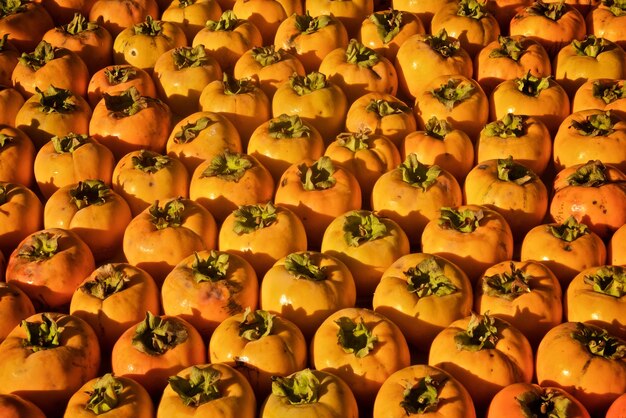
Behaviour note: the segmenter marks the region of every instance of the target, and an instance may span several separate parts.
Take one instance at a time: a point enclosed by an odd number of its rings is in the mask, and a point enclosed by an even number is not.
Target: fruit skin
[[[417,34],[425,34],[426,32],[424,25],[418,16],[414,13],[388,9],[375,12],[369,16],[362,22],[358,37],[359,41],[378,52],[393,62],[401,45],[410,37]],[[386,28],[384,23],[380,26],[373,22],[377,16],[382,22],[387,15],[393,19],[397,18],[400,11],[398,26],[391,26],[391,32]],[[389,34],[397,28],[398,32],[389,39],[383,39],[383,35],[379,30],[380,27],[384,27],[384,33]]]
[[[156,90],[154,83],[150,75],[145,71],[127,64],[123,65],[110,65],[99,70],[92,75],[88,85],[87,94],[88,102],[93,110],[103,97],[104,93],[112,94],[116,92],[122,92],[126,90],[131,86],[135,86],[141,95],[155,98],[157,97]],[[120,77],[119,80],[113,77],[111,82],[107,76],[107,73],[115,74],[116,72],[127,73],[127,77]]]
[[[605,418],[618,418],[623,417],[626,413],[626,394],[623,394],[615,400],[611,405],[609,409],[606,414]]]
[[[304,4],[304,9],[309,11],[312,16],[327,15],[333,15],[339,19],[346,28],[349,38],[356,38],[362,21],[374,11],[374,1],[370,0],[355,0],[344,3],[342,2],[338,3],[331,0],[306,0]]]
[[[0,124],[4,125],[15,126],[15,120],[18,112],[25,102],[23,97],[16,89],[9,87],[3,87],[0,84]],[[11,84],[9,79],[6,84]],[[0,61],[2,56],[0,54]],[[1,69],[0,71],[0,77],[1,75]]]
[[[6,283],[0,280],[0,314],[3,318],[0,324],[0,343],[4,340],[15,327],[20,325],[21,321],[35,314],[35,309],[29,297],[17,286],[11,283]],[[0,255],[0,271],[4,271],[4,265],[1,252]]]
[[[10,125],[0,124],[0,135],[5,135],[12,138],[5,139],[4,145],[0,145],[0,182],[15,183],[20,184],[26,187],[30,187],[33,183],[34,177],[32,171],[35,158],[35,148],[32,141],[25,133],[18,129],[11,126],[15,123],[11,123]],[[4,90],[3,92],[9,92],[11,90]],[[0,112],[2,112],[2,107],[0,104]],[[0,98],[3,93],[0,91]]]
[[[24,399],[16,395],[10,394],[2,394],[0,397],[0,415],[6,418],[46,418],[43,412],[35,405],[31,402]]]
[[[187,43],[191,44],[198,32],[204,28],[207,20],[219,20],[222,10],[219,4],[216,0],[197,0],[190,2],[175,0],[169,4],[166,9],[162,11],[161,20],[178,24],[186,35]]]
[[[149,16],[155,17],[159,16],[159,7],[155,0],[96,0],[91,7],[89,14],[89,20],[101,22],[102,26],[110,32],[114,39],[125,29],[141,22]]]
[[[33,2],[22,2],[23,7],[23,11],[13,13],[3,17],[0,23],[0,37],[6,34],[10,36],[12,44],[21,51],[32,51],[37,45],[47,31],[54,28],[54,23],[52,18],[45,8],[41,4]]]
[[[26,187],[15,183],[0,182],[0,249],[7,258],[25,237],[41,228],[43,223],[43,216],[44,208],[41,202],[35,193]]]

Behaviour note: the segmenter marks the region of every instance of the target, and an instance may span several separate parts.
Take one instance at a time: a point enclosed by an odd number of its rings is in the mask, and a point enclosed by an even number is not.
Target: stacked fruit
[[[321,416],[346,418],[419,416],[464,417],[623,417],[626,411],[626,167],[626,5],[625,1],[435,0],[380,2],[357,0],[0,0],[0,417],[260,417]]]

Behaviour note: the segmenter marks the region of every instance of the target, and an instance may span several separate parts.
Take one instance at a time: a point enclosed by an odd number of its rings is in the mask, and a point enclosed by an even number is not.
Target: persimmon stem
[[[107,373],[96,381],[92,391],[88,391],[89,399],[84,409],[88,410],[97,415],[103,414],[116,408],[119,403],[119,397],[124,388],[123,382],[114,377],[111,373]]]
[[[190,375],[187,379],[179,376],[173,376],[169,378],[169,384],[173,390],[180,398],[185,406],[196,408],[210,401],[221,398],[222,394],[219,388],[219,384],[221,380],[221,372],[211,366],[203,367],[193,366],[190,372]]]
[[[311,370],[307,368],[286,377],[272,376],[272,394],[276,396],[286,398],[290,405],[295,405],[311,404],[318,402],[318,394],[320,387],[320,382]]]

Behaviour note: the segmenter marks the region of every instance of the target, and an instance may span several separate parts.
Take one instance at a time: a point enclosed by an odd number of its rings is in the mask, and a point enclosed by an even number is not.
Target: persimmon
[[[19,0],[15,2],[6,2],[0,5],[0,14],[2,18],[0,22],[0,36],[7,34],[10,36],[12,44],[21,51],[33,51],[46,32],[54,27],[54,23],[52,17],[40,3],[28,1]]]
[[[204,28],[207,21],[212,20],[214,21],[219,19],[222,12],[220,5],[216,0],[174,0],[168,5],[166,9],[162,11],[161,18],[164,21],[173,22],[179,24],[186,36],[188,44],[191,44],[198,32]]]
[[[414,35],[426,33],[424,25],[420,19],[416,14],[406,11],[397,10],[392,8],[392,9],[377,11],[368,16],[361,25],[358,38],[360,42],[384,56],[388,59],[393,62],[401,45],[409,38]]]
[[[89,12],[89,20],[98,22],[109,31],[115,39],[123,30],[136,24],[139,24],[149,16],[159,16],[159,8],[155,0],[95,0]]]
[[[486,3],[487,9],[497,20],[503,32],[506,32],[512,18],[526,7],[531,6],[534,0],[494,0]]]
[[[589,80],[582,84],[577,90],[572,102],[572,114],[584,110],[590,110],[594,109],[603,110],[610,110],[621,117],[626,116],[626,101],[622,100],[626,95],[626,91],[624,88],[624,80],[618,80],[601,78]]]
[[[410,12],[418,16],[427,31],[430,32],[431,21],[433,16],[440,8],[449,3],[454,3],[454,0],[393,0],[392,5],[394,9],[404,11]]]
[[[14,183],[0,182],[0,249],[4,254],[7,259],[22,240],[32,233],[41,229],[43,222],[43,206],[36,194],[25,186]]]
[[[0,37],[0,86],[10,87],[12,85],[11,80],[11,76],[14,69],[17,65],[20,57],[20,53],[16,47],[8,40],[9,34],[6,33]]]
[[[304,9],[308,10],[314,17],[322,15],[332,15],[338,18],[346,28],[349,38],[357,38],[361,24],[365,18],[374,12],[374,0],[350,0],[346,1],[324,0],[306,0],[304,4]]]
[[[605,418],[618,418],[625,413],[626,409],[626,393],[621,395],[612,403],[607,412]]]
[[[260,31],[263,41],[263,46],[269,46],[273,45],[274,36],[281,23],[294,13],[299,14],[303,14],[303,6],[301,2],[296,0],[235,0],[233,5],[232,10],[236,15],[253,23]]]
[[[14,127],[17,114],[25,102],[23,96],[15,89],[11,87],[5,87],[0,84],[0,124]],[[10,80],[6,85],[11,85]]]
[[[10,418],[44,418],[46,417],[42,411],[33,403],[24,399],[19,396],[11,394],[2,394],[0,397],[0,414],[1,414]]]
[[[132,86],[136,87],[140,95],[156,98],[157,96],[153,80],[145,71],[130,65],[112,65],[99,70],[93,74],[88,85],[87,97],[92,108],[95,108],[102,98],[104,93],[112,94],[116,92],[123,92]]]
[[[626,6],[622,2],[610,0],[601,1],[598,6],[593,8],[586,16],[586,24],[588,33],[601,37],[616,43],[623,48],[626,46],[626,33],[623,26],[626,21],[624,17],[626,10]]]
[[[0,313],[3,319],[0,325],[0,343],[5,339],[14,328],[20,325],[21,321],[35,314],[35,309],[33,303],[24,291],[14,284],[5,282],[2,276],[0,283]],[[0,267],[4,272],[4,262]]]
[[[622,226],[615,231],[612,236],[607,246],[607,253],[606,264],[618,266],[626,265],[626,256],[622,244],[624,240],[624,235],[626,232],[626,226]],[[604,264],[604,261],[597,264],[595,265],[600,265]]]
[[[0,182],[14,183],[21,184],[28,187],[32,184],[34,179],[32,171],[35,158],[35,148],[33,143],[27,135],[19,129],[11,127],[7,125],[0,124]]]

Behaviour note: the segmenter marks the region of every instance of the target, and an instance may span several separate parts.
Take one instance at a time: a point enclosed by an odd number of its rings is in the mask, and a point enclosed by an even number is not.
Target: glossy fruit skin
[[[310,351],[310,363],[316,369],[332,373],[344,380],[351,388],[358,402],[364,405],[371,405],[376,394],[385,380],[396,371],[409,366],[410,362],[410,356],[407,343],[399,328],[392,322],[381,314],[362,308],[346,308],[336,312],[330,316],[320,325],[311,342]],[[359,358],[353,353],[346,353],[338,342],[337,333],[339,328],[335,321],[342,317],[347,317],[358,324],[362,319],[366,326],[378,339],[374,350],[364,357]]]
[[[626,394],[623,394],[617,398],[611,405],[606,414],[605,418],[618,418],[623,417],[626,412]]]
[[[0,413],[3,417],[10,418],[46,418],[45,414],[35,405],[31,402],[24,399],[16,395],[10,394],[2,394],[0,397]]]
[[[14,328],[20,325],[21,321],[35,314],[35,309],[29,297],[17,286],[11,283],[5,283],[3,280],[0,284],[0,313],[3,319],[0,323],[0,343],[5,339]],[[4,264],[0,264],[0,269],[4,270]]]
[[[577,329],[577,322],[564,322],[548,332],[540,344],[536,356],[536,374],[539,385],[549,385],[561,388],[577,398],[593,416],[604,413],[615,399],[626,391],[626,361],[624,357],[613,360],[592,354],[587,347],[573,337]],[[590,324],[585,324],[586,327],[597,330],[601,329]],[[618,340],[623,344],[623,340]]]
[[[332,14],[340,20],[346,28],[349,38],[356,38],[362,21],[374,11],[374,2],[371,0],[353,0],[346,2],[337,2],[330,0],[306,0],[304,4],[304,8],[309,11],[312,16],[327,15]]]
[[[103,93],[113,94],[117,92],[122,92],[126,90],[131,86],[135,86],[141,95],[155,98],[157,97],[156,90],[154,83],[150,75],[145,71],[127,64],[123,65],[113,65],[102,68],[93,74],[89,82],[87,92],[87,99],[93,110],[103,97]],[[124,82],[114,83],[109,82],[105,74],[106,70],[111,71],[117,68],[125,68],[132,69],[135,73]]]
[[[43,206],[36,194],[26,187],[15,183],[0,182],[0,186],[6,187],[7,193],[7,201],[0,205],[0,250],[4,253],[6,259],[25,237],[38,230],[43,226]]]
[[[87,381],[96,377],[100,364],[100,349],[96,335],[86,322],[74,316],[58,313],[49,313],[50,317],[57,322],[58,326],[66,328],[60,338],[60,345],[54,349],[42,350],[34,352],[30,347],[24,345],[26,330],[18,325],[0,345],[0,378],[3,383],[0,392],[5,394],[16,393],[35,404],[47,415],[51,415],[64,408],[71,396]],[[42,314],[37,314],[25,319],[29,322],[41,322]]]
[[[418,16],[424,25],[425,29],[429,31],[431,21],[434,14],[443,6],[450,3],[454,3],[453,0],[394,0],[392,4],[393,9],[411,12]]]
[[[15,183],[28,187],[32,185],[34,179],[32,171],[35,158],[35,148],[31,140],[23,131],[8,125],[0,124],[0,134],[6,135],[14,138],[14,140],[7,141],[4,146],[0,146],[0,182]]]
[[[263,40],[263,45],[271,45],[275,34],[281,23],[294,13],[303,14],[302,3],[289,0],[257,0],[249,1],[235,0],[231,10],[240,18],[248,20],[254,24],[259,30]]]
[[[615,14],[611,11],[609,5],[601,4],[592,9],[586,16],[586,24],[588,33],[592,34],[598,37],[602,37],[613,42],[614,42],[623,48],[626,46],[626,33],[624,30],[624,24],[625,20],[622,14]]]
[[[626,265],[626,255],[623,243],[626,238],[624,236],[626,233],[626,226],[622,226],[615,231],[607,245],[607,251],[606,264],[619,266]],[[600,263],[596,264],[597,266],[604,264],[604,260]]]
[[[89,21],[102,21],[102,26],[106,28],[111,34],[115,38],[123,31],[127,28],[140,23],[146,19],[149,15],[156,18],[159,14],[159,8],[155,0],[96,0],[93,4],[89,13]]]
[[[234,368],[226,364],[218,363],[195,365],[200,368],[210,367],[220,373],[220,380],[217,386],[222,396],[196,407],[184,405],[178,394],[172,389],[171,385],[166,386],[157,409],[157,418],[166,418],[171,417],[190,418],[203,416],[210,417],[237,418],[254,418],[256,411],[256,401],[253,390],[250,384],[242,374]],[[178,371],[177,376],[189,378],[191,371],[191,367]]]
[[[423,253],[412,253],[399,258],[384,272],[380,282],[376,288],[373,298],[373,309],[391,320],[400,327],[408,342],[412,347],[426,353],[436,335],[453,322],[466,317],[471,313],[473,302],[473,293],[472,286],[464,272],[454,264],[442,257]],[[430,258],[434,258],[442,268],[444,274],[458,290],[450,295],[441,296],[431,295],[420,297],[415,293],[408,291],[405,271]]]
[[[161,18],[163,21],[167,21],[175,23],[179,25],[185,34],[187,39],[187,43],[191,44],[198,32],[204,28],[207,20],[211,20],[215,21],[219,20],[222,10],[219,4],[216,0],[196,0],[192,2],[181,2],[178,0],[173,0],[166,9],[162,11]]]
[[[528,393],[533,393],[540,396],[549,391],[557,395],[566,397],[570,403],[566,410],[567,417],[576,418],[590,418],[589,414],[583,405],[573,396],[561,389],[553,387],[542,387],[538,385],[529,383],[514,383],[504,388],[495,395],[490,403],[486,418],[495,418],[504,416],[512,418],[524,418],[527,416],[517,398]]]
[[[427,33],[420,18],[415,13],[407,12],[402,12],[401,19],[399,26],[399,30],[392,39],[386,42],[378,32],[378,28],[371,18],[372,15],[368,16],[362,23],[358,38],[360,42],[384,56],[392,62],[393,62],[401,45],[409,38],[414,35]],[[390,12],[390,9],[386,9],[373,14],[387,13]]]
[[[0,124],[6,125],[15,126],[15,119],[18,112],[25,102],[23,97],[16,89],[9,87],[0,87]],[[11,84],[10,80],[6,84]]]
[[[24,11],[8,15],[3,17],[0,23],[0,37],[8,33],[12,44],[21,51],[33,51],[46,32],[54,27],[54,22],[50,15],[42,5],[34,2],[25,4]]]
[[[422,414],[410,414],[426,417],[465,418],[477,418],[473,402],[467,390],[450,374],[439,368],[426,365],[411,365],[392,374],[383,384],[376,396],[373,412],[373,418],[402,418],[408,415],[407,411],[400,405],[404,400],[403,388],[409,385],[414,385],[427,376],[442,384],[437,388],[438,404],[434,409]]]

